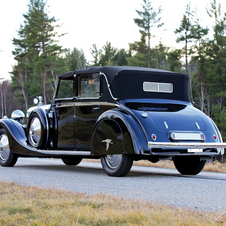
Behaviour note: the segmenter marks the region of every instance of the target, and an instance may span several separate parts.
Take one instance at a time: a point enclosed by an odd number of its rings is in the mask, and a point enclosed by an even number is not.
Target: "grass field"
[[[0,225],[10,225],[14,226],[21,225],[21,226],[28,225],[36,226],[45,225],[67,225],[104,225],[102,226],[126,225],[130,226],[135,225],[147,226],[148,225],[165,225],[169,226],[186,225],[202,225],[207,226],[222,225],[226,225],[226,215],[221,213],[208,213],[173,207],[160,205],[153,203],[142,201],[133,201],[115,197],[106,194],[90,195],[79,193],[75,193],[50,189],[42,189],[35,187],[30,187],[20,186],[14,183],[8,183],[0,181]]]
[[[0,181],[0,225],[14,226],[33,225],[31,226],[48,225],[52,225],[56,226],[61,225],[104,225],[102,226],[126,225],[130,226],[135,225],[147,226],[148,225],[165,225],[169,226],[186,225],[226,225],[226,213],[208,213],[196,210],[191,210],[160,205],[159,204],[142,201],[129,200],[104,194],[90,195],[79,193],[75,193],[50,189],[42,189],[35,187],[27,187],[18,185],[14,183],[8,183]],[[139,161],[133,163],[136,165],[155,167],[174,168],[173,162],[169,161],[161,161],[155,164],[148,161]],[[222,172],[226,173],[226,164],[222,164],[217,162],[207,164],[203,170],[215,172]]]

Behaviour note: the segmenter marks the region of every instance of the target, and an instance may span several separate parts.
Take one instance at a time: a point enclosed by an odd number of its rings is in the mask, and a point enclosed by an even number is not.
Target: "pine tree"
[[[99,62],[100,60],[100,54],[101,54],[99,49],[98,51],[96,44],[93,44],[91,48],[90,47],[90,52],[92,56],[94,59],[92,62],[93,62],[93,66],[100,66]]]
[[[151,57],[150,40],[152,36],[153,38],[153,34],[151,34],[151,29],[154,27],[159,27],[163,26],[163,23],[159,22],[161,21],[161,17],[159,17],[159,15],[162,11],[161,7],[160,6],[157,10],[152,7],[151,6],[151,2],[148,0],[143,0],[143,6],[142,4],[143,11],[140,11],[136,10],[136,11],[140,17],[141,18],[135,18],[134,21],[136,25],[140,28],[142,29],[140,31],[141,35],[141,41],[143,41],[142,39],[147,39],[148,44],[147,45],[147,66],[150,67],[151,63]],[[131,50],[136,50],[132,48],[131,48]]]
[[[167,60],[168,69],[171,71],[176,72],[181,72],[182,65],[181,61],[182,55],[182,50],[180,49],[174,49],[170,51],[167,54],[168,57]]]
[[[226,48],[225,50],[226,42],[226,13],[222,13],[221,9],[221,5],[216,3],[216,0],[212,0],[210,8],[207,11],[208,15],[214,20],[214,24],[213,31],[214,31],[213,40],[209,40],[206,52],[208,63],[208,70],[207,75],[211,85],[210,89],[212,100],[212,107],[213,117],[222,133],[224,138],[226,135],[225,129],[226,127],[224,119],[226,117],[221,116],[225,114],[226,80]],[[213,109],[218,109],[217,111]]]
[[[225,13],[222,17],[221,8],[221,4],[217,5],[216,0],[211,1],[211,7],[208,11],[207,9],[208,14],[214,21],[214,25],[213,29],[214,33],[214,39],[209,42],[209,46],[206,53],[207,53],[209,62],[209,69],[210,67],[209,75],[210,79],[214,80],[216,85],[212,87],[214,88],[213,92],[219,96],[219,97],[217,101],[220,106],[223,107],[225,101],[226,88],[225,83],[226,85],[226,52],[225,48],[226,44],[226,15]]]
[[[99,64],[102,66],[113,66],[115,61],[115,56],[117,52],[117,49],[111,45],[111,42],[106,42],[106,45],[103,46],[101,51],[100,52],[100,57]]]
[[[12,79],[14,90],[20,88],[20,89],[25,101],[25,108],[28,108],[29,99],[31,99],[40,94],[40,89],[42,92],[44,103],[52,100],[53,92],[53,87],[55,82],[53,78],[54,70],[58,70],[59,65],[55,64],[60,56],[64,51],[61,46],[57,45],[55,39],[60,36],[55,32],[56,24],[55,26],[56,19],[53,17],[49,18],[47,11],[47,3],[43,0],[30,0],[27,13],[23,14],[24,22],[21,26],[18,32],[18,38],[13,38],[13,43],[15,46],[15,51],[12,51],[17,62],[12,73],[13,75]]]
[[[22,25],[20,25],[20,28],[18,32],[19,39],[13,38],[13,44],[15,45],[15,49],[12,53],[15,57],[13,58],[17,61],[17,65],[13,67],[13,71],[14,77],[11,79],[14,81],[12,87],[16,88],[18,84],[24,100],[26,111],[28,108],[28,87],[27,89],[28,81],[28,47],[29,45],[27,36]]]
[[[190,8],[190,4],[189,3],[186,7],[186,12],[183,16],[180,27],[173,32],[176,34],[180,34],[176,41],[179,43],[180,42],[185,42],[184,53],[185,51],[185,64],[186,74],[188,74],[188,43],[191,42],[193,37],[191,31],[192,24],[191,23],[191,19],[192,13]]]
[[[128,59],[129,61],[129,65],[133,66],[148,67],[147,55],[148,51],[148,46],[146,44],[146,36],[147,36],[146,32],[140,30],[139,33],[140,31],[141,36],[140,41],[137,41],[133,43],[129,43],[130,50],[132,53],[135,52],[135,55],[134,55]],[[150,61],[149,64],[151,64]]]
[[[209,29],[207,28],[202,28],[200,24],[199,19],[198,18],[193,26],[192,26],[190,32],[191,30],[192,37],[195,42],[196,43],[192,46],[191,53],[194,53],[193,54],[191,62],[195,65],[196,69],[193,79],[195,81],[194,86],[194,87],[196,94],[196,98],[195,102],[197,102],[199,109],[209,115],[210,117],[210,107],[209,103],[210,101],[209,86],[209,82],[206,76],[207,72],[207,64],[205,52],[207,45],[206,41],[204,39],[205,37],[208,33]]]
[[[71,71],[75,70],[79,70],[84,69],[88,67],[88,64],[84,54],[83,50],[80,50],[76,48],[73,48],[73,50],[68,50],[66,54],[67,64],[69,66],[69,70]]]
[[[94,59],[93,63],[95,64],[92,66],[127,66],[128,64],[128,58],[131,57],[131,52],[124,49],[118,49],[112,46],[111,42],[107,42],[105,43],[107,44],[102,47],[103,48],[98,50],[96,45],[94,44],[92,49],[91,47],[91,53]]]

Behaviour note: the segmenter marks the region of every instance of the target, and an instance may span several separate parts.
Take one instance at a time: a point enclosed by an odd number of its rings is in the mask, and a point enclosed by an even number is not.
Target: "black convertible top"
[[[154,72],[171,73],[175,73],[169,71],[158,69],[141,67],[123,66],[104,66],[102,67],[94,67],[86,69],[71,71],[58,76],[60,77],[58,78],[67,78],[71,77],[75,74],[90,74],[103,72],[107,77],[109,81],[110,82],[119,72],[126,71],[139,71]]]
[[[104,73],[106,76],[110,85],[114,97],[120,99],[130,99],[145,98],[168,99],[172,99],[186,101],[190,101],[189,94],[189,77],[185,74],[177,73],[164,70],[158,69],[139,67],[115,66],[105,66],[103,67],[94,67],[87,69],[73,71],[60,75],[59,78],[64,79],[69,79],[75,74],[79,75],[83,74]],[[144,82],[173,83],[173,93],[164,93],[144,92],[143,87]]]

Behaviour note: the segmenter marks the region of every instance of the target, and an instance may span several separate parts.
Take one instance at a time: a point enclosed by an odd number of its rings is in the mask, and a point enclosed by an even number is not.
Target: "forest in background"
[[[90,49],[93,58],[93,62],[88,62],[82,49],[74,47],[70,49],[66,49],[57,44],[63,34],[57,34],[57,21],[54,17],[50,17],[47,11],[47,1],[43,0],[30,0],[28,7],[28,11],[23,15],[24,21],[18,29],[18,36],[13,38],[13,43],[15,47],[12,53],[16,62],[11,73],[11,81],[1,81],[0,94],[1,105],[0,110],[1,118],[5,115],[10,117],[12,111],[19,108],[25,112],[29,107],[33,106],[33,98],[42,95],[44,104],[51,103],[56,85],[57,81],[59,75],[68,71],[87,68],[94,66],[135,66],[156,68],[185,73],[189,75],[190,79],[190,93],[191,101],[194,105],[213,119],[218,126],[225,141],[226,139],[226,12],[222,12],[221,5],[215,0],[211,0],[207,3],[206,17],[212,18],[214,27],[202,27],[197,12],[192,9],[192,5],[188,4],[181,19],[179,27],[175,27],[174,33],[172,35],[178,43],[182,44],[184,48],[178,49],[167,46],[160,42],[154,47],[152,47],[152,40],[157,34],[153,33],[154,28],[162,29],[164,25],[162,22],[161,17],[164,13],[161,8],[153,8],[150,0],[141,0],[142,10],[136,10],[137,14],[137,18],[131,18],[138,27],[141,39],[129,44],[129,49],[119,49],[113,46],[110,40],[99,50],[94,42]]]

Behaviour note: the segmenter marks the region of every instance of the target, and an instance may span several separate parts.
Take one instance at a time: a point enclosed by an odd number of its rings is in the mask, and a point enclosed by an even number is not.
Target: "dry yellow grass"
[[[0,225],[33,225],[68,225],[102,225],[106,226],[121,225],[126,225],[130,226],[137,225],[145,226],[150,225],[165,225],[169,226],[186,225],[213,225],[226,225],[226,215],[219,213],[209,213],[165,206],[163,206],[152,203],[141,201],[133,201],[114,197],[104,194],[92,195],[88,195],[80,193],[75,193],[50,189],[42,189],[34,187],[30,187],[20,186],[14,183],[0,182]]]
[[[160,161],[156,163],[153,163],[147,160],[142,160],[140,161],[135,161],[134,160],[133,165],[140,166],[154,167],[165,168],[170,168],[175,169],[175,167],[173,161],[168,160],[164,161]],[[219,172],[226,173],[226,163],[221,163],[217,161],[216,161],[212,163],[206,163],[205,167],[204,167],[203,171],[215,172]],[[100,160],[85,160],[85,159],[82,161],[89,161],[100,162]]]

